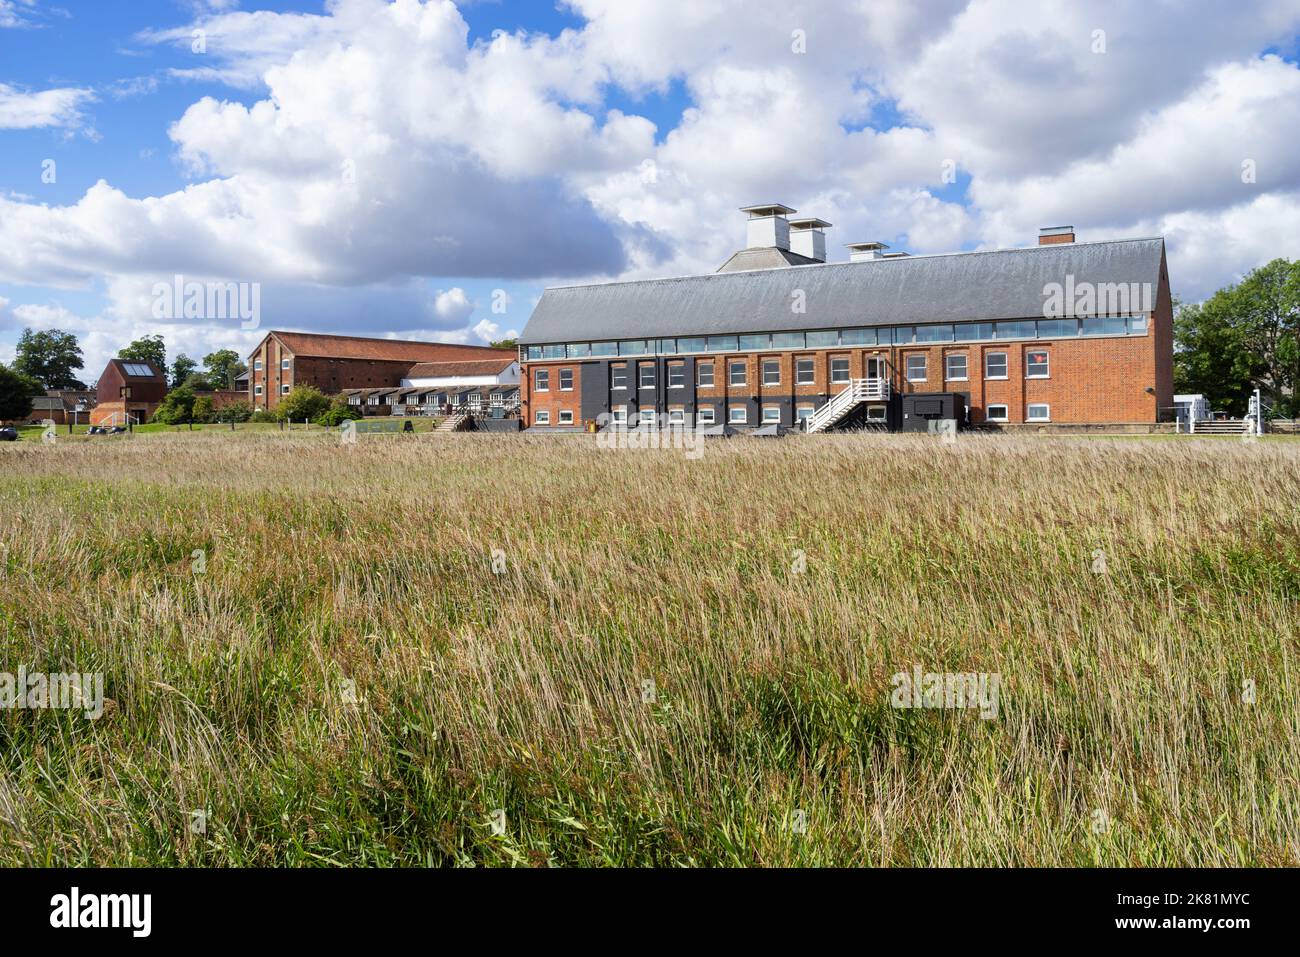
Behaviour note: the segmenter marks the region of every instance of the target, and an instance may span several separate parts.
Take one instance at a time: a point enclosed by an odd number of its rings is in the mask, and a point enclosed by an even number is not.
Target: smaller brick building
[[[97,404],[90,414],[91,425],[125,425],[128,417],[138,423],[145,423],[150,419],[167,394],[168,389],[165,377],[150,362],[125,359],[111,359],[98,380],[96,392]]]
[[[516,357],[513,350],[499,350],[482,346],[279,331],[270,331],[248,358],[248,397],[255,410],[271,409],[297,385],[310,385],[330,396],[347,391],[399,386],[419,364],[504,358],[513,362]]]

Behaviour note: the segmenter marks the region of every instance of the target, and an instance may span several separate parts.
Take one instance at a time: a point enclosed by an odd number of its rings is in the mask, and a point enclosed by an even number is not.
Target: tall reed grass
[[[109,712],[93,723],[74,711],[0,711],[0,865],[1282,865],[1300,861],[1300,697],[1297,693],[1300,570],[1300,444],[963,436],[951,447],[925,437],[859,435],[718,441],[695,461],[676,451],[609,451],[584,436],[364,436],[352,447],[320,435],[195,433],[0,449],[0,670],[103,671]],[[892,675],[913,670],[1000,675],[998,714],[891,707]]]

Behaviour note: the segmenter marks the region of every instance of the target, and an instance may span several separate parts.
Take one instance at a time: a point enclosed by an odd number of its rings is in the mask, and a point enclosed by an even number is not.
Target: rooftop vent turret
[[[779,204],[763,204],[742,208],[741,212],[748,213],[747,234],[747,248],[762,248],[773,247],[788,251],[790,247],[790,224],[787,217],[798,210]]]
[[[858,262],[876,260],[884,258],[884,250],[888,249],[889,245],[879,242],[862,242],[858,243],[847,244],[847,248],[851,251],[850,262]]]
[[[826,243],[824,229],[831,227],[831,223],[815,218],[804,218],[789,221],[790,235],[790,251],[821,263],[826,262]]]

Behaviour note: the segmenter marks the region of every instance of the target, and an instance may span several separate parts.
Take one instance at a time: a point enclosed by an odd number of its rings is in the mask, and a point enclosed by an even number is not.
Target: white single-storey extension
[[[402,387],[450,389],[461,390],[485,386],[518,385],[520,381],[520,364],[517,357],[508,355],[500,358],[473,360],[420,363],[412,367],[401,381]]]

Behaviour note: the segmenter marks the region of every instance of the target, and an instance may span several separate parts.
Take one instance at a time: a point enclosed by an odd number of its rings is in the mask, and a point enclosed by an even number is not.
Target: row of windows
[[[1050,422],[1050,405],[1045,403],[1032,403],[1026,406],[1026,422]],[[988,422],[1009,422],[1009,407],[1005,404],[993,404],[986,407],[985,417]],[[704,407],[697,410],[695,420],[698,426],[716,425],[716,410],[710,407]],[[748,410],[744,407],[731,407],[728,411],[728,423],[734,425],[748,425]],[[761,420],[763,424],[780,424],[780,407],[766,406],[761,409]],[[616,425],[626,425],[628,421],[627,407],[619,406],[612,409],[613,420]],[[642,425],[654,425],[657,421],[657,414],[653,409],[640,410],[639,420]],[[668,412],[670,424],[686,425],[685,410],[675,409]],[[813,414],[814,408],[810,405],[802,405],[796,408],[796,422],[802,422]],[[558,425],[572,425],[575,419],[572,410],[561,410],[558,414]],[[535,413],[534,425],[551,425],[550,411],[542,410]],[[871,420],[880,421],[885,420],[885,406],[877,406],[868,411],[877,413],[867,417]]]
[[[1026,422],[1050,422],[1050,405],[1046,403],[1031,403],[1026,406]],[[986,421],[999,422],[1005,422],[1009,421],[1008,406],[1004,404],[991,404],[986,407],[985,414]]]
[[[1050,377],[1049,351],[1039,350],[1026,353],[1025,377],[1029,379]],[[950,381],[964,381],[968,379],[968,357],[964,352],[945,355],[944,379]],[[984,379],[1008,379],[1008,354],[1004,352],[991,352],[985,354],[985,368]],[[926,381],[928,377],[928,357],[924,355],[911,355],[906,358],[906,377],[908,381]]]
[[[1148,317],[1144,314],[1124,316],[913,325],[781,333],[535,345],[524,347],[526,360],[624,356],[667,355],[745,351],[788,350],[941,343],[1106,336],[1147,335]]]
[[[259,396],[263,394],[263,387],[260,383],[254,386],[254,392],[255,396]],[[290,385],[286,383],[281,385],[281,395],[287,395],[290,391]]]
[[[1048,378],[1050,374],[1049,354],[1047,350],[1030,351],[1026,358],[1026,378]],[[963,381],[968,379],[968,356],[964,352],[945,355],[945,380]],[[1008,379],[1008,352],[990,352],[985,355],[985,379]],[[907,356],[905,373],[908,381],[926,381],[928,377],[928,356],[922,354]],[[813,358],[795,360],[795,385],[815,385],[815,367]],[[850,360],[845,356],[830,359],[830,383],[845,384],[850,381]],[[763,386],[777,386],[781,384],[780,360],[764,360],[761,365],[761,377]],[[744,361],[728,362],[728,385],[733,386],[747,386],[748,364]],[[646,362],[637,368],[638,388],[655,389],[657,384],[657,368]],[[697,365],[697,385],[703,388],[714,387],[714,363],[708,362]],[[671,364],[667,369],[668,389],[685,388],[685,366]],[[626,366],[616,366],[611,368],[611,390],[628,390],[628,370]],[[551,369],[535,369],[535,392],[549,392]],[[559,373],[560,391],[573,391],[573,369],[560,369]]]
[[[263,370],[263,361],[260,359],[254,359],[254,370],[252,371],[259,372]],[[282,359],[280,368],[283,370],[289,370],[291,366],[291,359]]]

